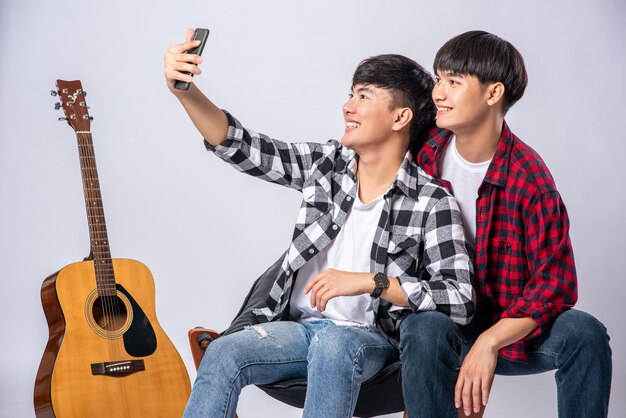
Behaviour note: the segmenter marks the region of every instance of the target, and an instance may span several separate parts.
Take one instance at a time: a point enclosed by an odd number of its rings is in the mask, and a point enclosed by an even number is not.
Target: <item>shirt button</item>
[[[334,224],[333,223],[332,228],[333,230],[337,230],[338,229],[338,225]]]
[[[287,276],[291,275],[291,271],[289,270],[287,270],[286,273]]]
[[[309,248],[309,253],[312,254],[316,251],[312,248],[310,250]]]
[[[346,200],[348,201],[348,202],[352,200],[352,197],[351,196],[347,196]]]

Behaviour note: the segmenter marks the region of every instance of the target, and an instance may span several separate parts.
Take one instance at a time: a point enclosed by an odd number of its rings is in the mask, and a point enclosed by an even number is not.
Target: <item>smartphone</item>
[[[189,54],[201,55],[205,45],[207,39],[209,34],[209,30],[204,28],[197,28],[194,33],[192,40],[200,40],[200,44],[196,47],[189,50],[185,52]],[[175,83],[175,88],[181,90],[188,90],[191,82],[186,82],[178,80]],[[193,73],[188,72],[184,72],[184,73],[192,76],[193,78]]]

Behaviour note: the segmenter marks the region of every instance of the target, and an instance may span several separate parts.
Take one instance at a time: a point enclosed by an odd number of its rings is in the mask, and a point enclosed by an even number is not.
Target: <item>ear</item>
[[[505,87],[502,82],[497,82],[489,85],[488,84],[487,91],[488,96],[487,101],[488,106],[494,106],[498,104],[503,102],[504,95],[505,91]]]
[[[392,130],[396,131],[396,132],[401,130],[410,123],[413,117],[413,111],[409,108],[398,108],[395,114],[395,119],[392,126]]]

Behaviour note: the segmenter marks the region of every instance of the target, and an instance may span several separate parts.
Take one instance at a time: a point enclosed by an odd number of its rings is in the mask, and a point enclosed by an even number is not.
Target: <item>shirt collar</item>
[[[349,157],[351,157],[348,161],[347,165],[345,166],[345,170],[348,175],[352,180],[356,182],[357,181],[356,172],[357,174],[358,160],[358,154],[351,150],[349,151],[353,154]],[[343,171],[341,167],[339,167],[339,172]]]
[[[404,157],[397,174],[390,186],[384,194],[386,198],[391,196],[396,189],[405,195],[417,200],[418,193],[417,186],[418,168],[410,150],[407,150]],[[353,181],[357,182],[357,171],[358,155],[354,151],[344,147],[348,154],[344,154],[346,158],[337,167],[337,173],[346,173]]]
[[[403,194],[416,200],[418,197],[418,186],[417,182],[418,172],[418,168],[410,150],[408,150],[405,155],[395,178],[391,185],[385,194],[386,197],[391,196],[396,189],[403,193]]]
[[[500,187],[504,188],[506,184],[508,175],[510,156],[514,138],[513,134],[504,120],[503,122],[502,131],[495,154],[485,176],[484,182],[485,181]]]
[[[515,136],[511,131],[506,121],[503,121],[501,136],[498,142],[497,148],[493,158],[485,175],[484,181],[500,187],[505,187],[508,175],[509,162],[512,147]],[[434,149],[434,159],[435,163],[432,168],[434,174],[438,177],[440,177],[439,163],[450,140],[454,134],[447,129],[433,128],[429,133],[429,138],[425,145]]]

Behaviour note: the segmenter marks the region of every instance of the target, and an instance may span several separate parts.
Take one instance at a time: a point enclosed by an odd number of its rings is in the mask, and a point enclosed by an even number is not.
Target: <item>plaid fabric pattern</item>
[[[472,286],[473,274],[471,261],[465,247],[463,227],[457,203],[447,191],[417,167],[408,151],[396,178],[384,195],[384,206],[372,244],[370,266],[372,272],[382,272],[391,277],[396,277],[407,294],[412,309],[400,309],[381,299],[373,299],[377,327],[394,339],[398,338],[399,319],[413,310],[441,310],[459,324],[468,324],[475,310],[475,294]],[[357,187],[356,169],[358,155],[333,139],[325,143],[285,143],[243,128],[239,121],[227,113],[229,124],[227,138],[216,148],[205,142],[208,149],[240,171],[262,179],[296,189],[302,193],[303,199],[297,218],[291,243],[282,261],[281,270],[268,296],[266,306],[253,310],[260,323],[281,319],[289,300],[295,272],[316,254],[328,246],[343,227],[356,197]]]
[[[540,156],[511,132],[504,122],[501,138],[494,156],[478,192],[476,211],[476,252],[474,261],[477,291],[477,310],[474,322],[482,332],[502,318],[532,317],[540,327],[526,338],[500,350],[500,355],[511,360],[526,361],[529,342],[546,331],[556,316],[574,305],[577,299],[577,280],[572,246],[569,237],[569,220],[565,207],[550,173]],[[435,128],[430,133],[430,138],[417,156],[418,164],[435,177],[440,178],[439,162],[452,135],[450,131]],[[453,190],[449,182],[441,180],[442,184]]]

